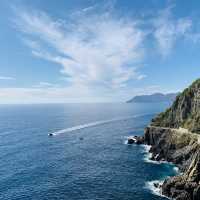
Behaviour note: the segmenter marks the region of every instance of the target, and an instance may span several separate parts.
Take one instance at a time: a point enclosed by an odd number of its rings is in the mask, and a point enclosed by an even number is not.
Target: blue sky
[[[181,91],[200,76],[200,1],[196,0],[147,0],[58,0],[42,0],[15,0],[11,1],[3,0],[0,3],[0,97],[0,103],[42,103],[65,102],[113,102],[124,101],[138,94],[150,94],[156,92],[174,92]]]

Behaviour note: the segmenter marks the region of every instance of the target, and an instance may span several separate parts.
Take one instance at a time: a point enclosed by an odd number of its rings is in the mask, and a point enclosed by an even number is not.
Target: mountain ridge
[[[156,102],[154,103],[159,102],[172,102],[174,101],[176,97],[179,93],[165,93],[167,94],[159,93],[152,93],[154,94],[146,95],[138,95],[127,101],[127,103],[151,103]]]

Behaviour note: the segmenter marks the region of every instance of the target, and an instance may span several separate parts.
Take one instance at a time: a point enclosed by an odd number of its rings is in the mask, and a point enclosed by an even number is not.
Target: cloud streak
[[[61,87],[57,86],[57,87],[46,86],[46,83],[45,86],[39,87],[26,88],[20,87],[0,88],[0,103],[6,104],[21,103],[25,104],[32,103],[80,103],[80,96],[81,98],[81,103],[102,102],[124,102],[131,98],[135,95],[144,94],[150,94],[156,92],[167,92],[161,90],[160,86],[151,86],[140,88],[134,88],[126,90],[116,91],[114,89],[113,93],[105,92],[103,96],[98,92],[94,94],[85,86],[74,86],[66,88],[67,87]],[[80,92],[74,92],[74,90]]]
[[[141,72],[140,66],[143,66],[145,59],[148,59],[149,44],[158,55],[161,54],[164,58],[170,54],[178,39],[188,38],[191,37],[192,21],[188,18],[174,18],[172,14],[172,6],[151,15],[148,19],[135,19],[116,14],[113,10],[113,6],[109,4],[108,9],[103,8],[99,9],[98,4],[93,6],[87,7],[72,14],[65,19],[57,19],[42,11],[36,10],[15,9],[16,16],[14,22],[17,28],[23,34],[23,42],[31,51],[34,56],[61,65],[60,74],[66,82],[67,87],[59,87],[59,84],[54,84],[47,82],[41,82],[31,88],[6,88],[0,91],[6,99],[6,91],[9,97],[13,99],[18,96],[22,98],[26,96],[34,101],[39,101],[36,96],[40,96],[42,102],[47,101],[61,101],[72,102],[81,101],[88,102],[92,100],[98,99],[103,101],[117,98],[126,100],[135,95],[162,91],[150,86],[143,86],[143,88],[133,88],[133,81],[140,81],[147,76]]]
[[[144,33],[137,26],[137,22],[121,17],[113,16],[109,13],[98,14],[92,13],[79,13],[71,19],[63,20],[57,20],[53,19],[45,13],[37,11],[32,12],[20,11],[17,18],[16,23],[18,27],[29,39],[25,39],[26,43],[31,49],[34,55],[47,60],[60,64],[62,67],[62,73],[67,76],[69,82],[74,85],[78,85],[82,84],[89,87],[94,87],[95,85],[113,88],[120,88],[126,86],[127,81],[134,79],[140,79],[145,77],[137,71],[138,65],[142,60],[144,51],[143,47]]]
[[[15,80],[15,78],[7,76],[0,76],[0,80]]]
[[[177,39],[181,38],[188,37],[191,30],[192,25],[192,21],[188,18],[173,19],[171,9],[173,8],[169,7],[165,9],[161,11],[160,11],[156,19],[153,20],[154,32],[154,36],[157,42],[159,52],[160,52],[163,57],[165,57],[170,54],[177,40]]]

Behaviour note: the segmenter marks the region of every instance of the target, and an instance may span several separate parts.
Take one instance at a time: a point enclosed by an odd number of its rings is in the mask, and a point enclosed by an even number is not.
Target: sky
[[[200,0],[194,0],[77,0],[15,0],[11,1],[0,0],[0,103],[7,104],[14,103],[64,103],[97,102],[123,102],[137,95],[143,94],[178,92],[189,86],[194,80],[200,77]]]

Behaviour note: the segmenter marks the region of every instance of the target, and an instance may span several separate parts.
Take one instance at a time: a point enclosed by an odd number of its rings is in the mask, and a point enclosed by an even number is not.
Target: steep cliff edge
[[[200,200],[200,135],[193,133],[181,128],[180,129],[166,128],[161,127],[149,126],[145,130],[144,140],[146,144],[151,145],[150,151],[152,154],[152,160],[161,161],[165,160],[169,162],[172,162],[177,165],[182,173],[179,176],[171,177],[165,180],[162,186],[162,194],[177,200]]]
[[[197,79],[191,86],[187,88],[181,93],[176,97],[176,99],[171,107],[164,112],[160,114],[154,119],[152,121],[151,125],[155,126],[166,127],[177,128],[182,127],[187,129],[191,131],[191,132],[200,133],[200,79]]]
[[[162,186],[162,194],[174,199],[179,200],[200,200],[200,79],[199,79],[181,93],[177,97],[172,106],[164,112],[160,114],[152,120],[151,124],[145,129],[144,140],[145,143],[151,146],[150,152],[152,153],[152,159],[159,161],[165,160],[169,162],[172,162],[178,166],[181,172],[181,174],[177,176],[169,178],[165,180]]]

